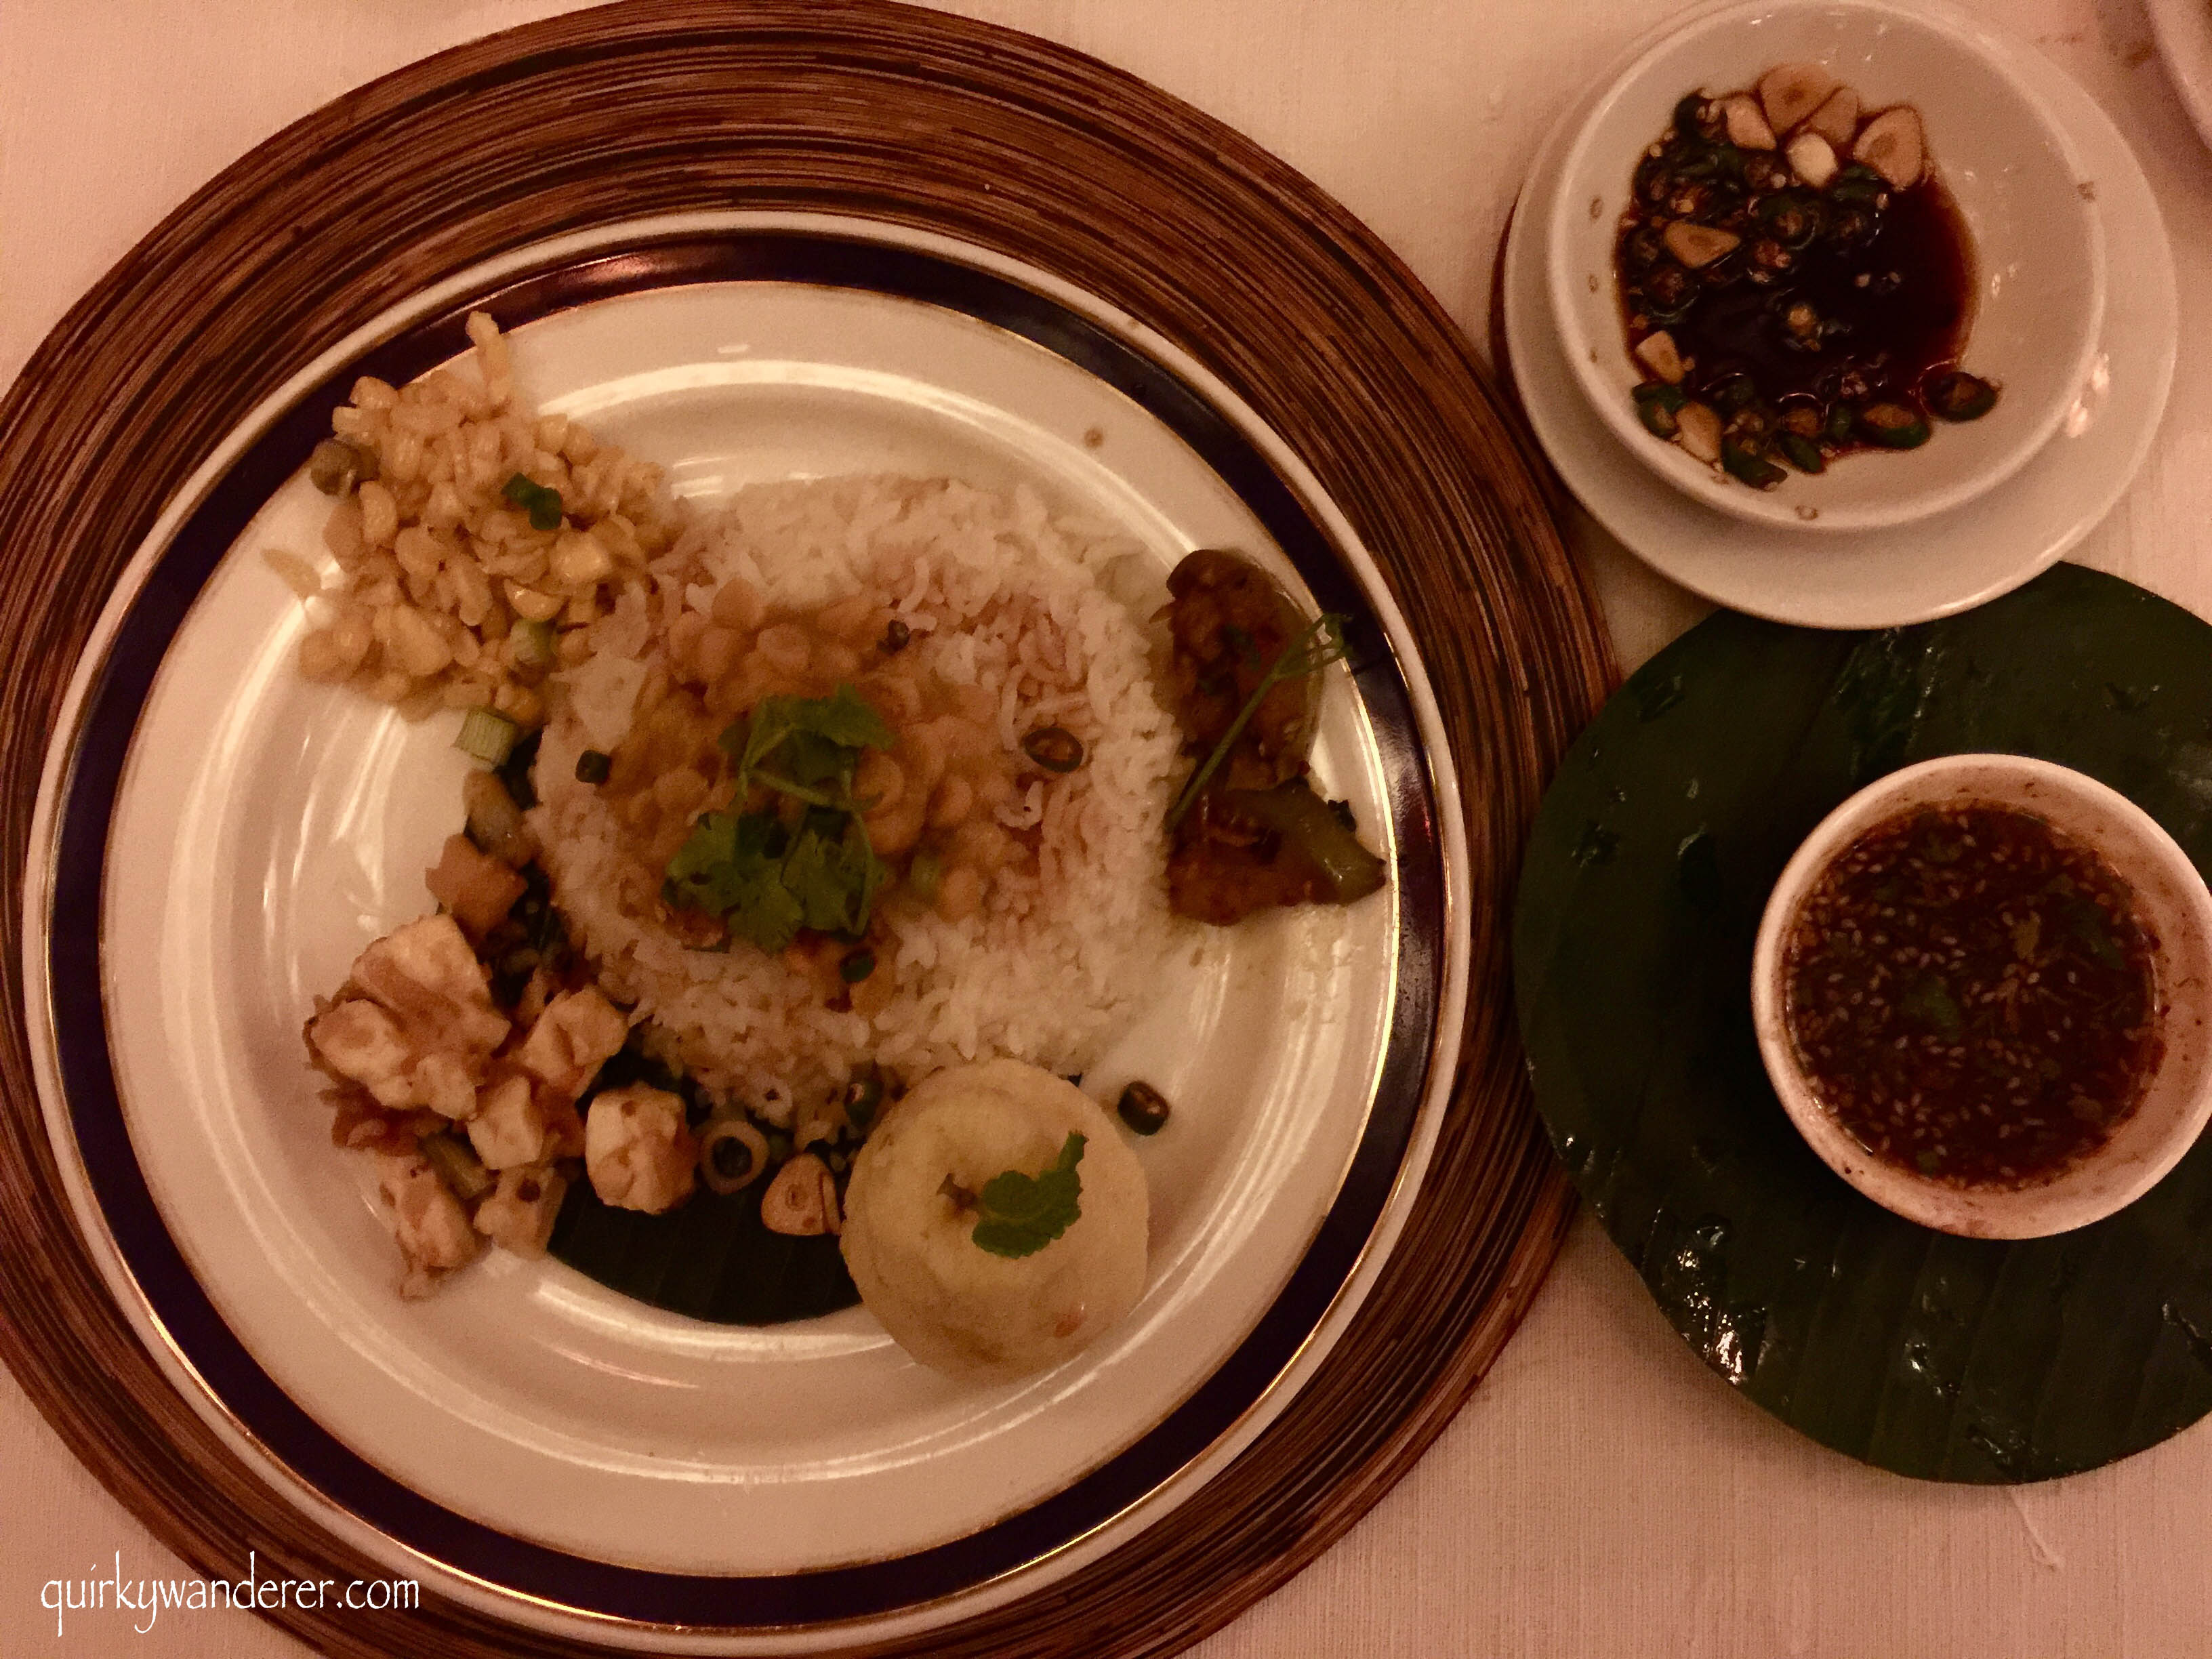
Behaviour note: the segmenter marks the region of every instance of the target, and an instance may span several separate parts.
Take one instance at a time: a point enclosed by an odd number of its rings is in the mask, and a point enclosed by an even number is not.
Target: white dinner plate
[[[1581,124],[1588,99],[1565,112],[1534,161],[1513,216],[1501,270],[1505,331],[1515,385],[1540,444],[1581,505],[1632,552],[1677,583],[1717,603],[1777,621],[1843,629],[1906,625],[1969,609],[2026,582],[2074,547],[2112,508],[2147,457],[2170,390],[2179,322],[2171,251],[2156,201],[2127,143],[2089,94],[2032,48],[2007,43],[2014,72],[2035,89],[2083,162],[2115,264],[2087,390],[2025,470],[1967,504],[1895,529],[1810,537],[1759,526],[1710,508],[1659,483],[1589,405],[1553,327],[1542,242],[1568,141]],[[1630,48],[1626,62],[1676,25],[1671,23]]]
[[[940,238],[825,218],[723,215],[629,224],[528,249],[407,301],[316,362],[221,445],[153,534],[103,617],[54,744],[38,823],[27,956],[49,1121],[83,1224],[126,1308],[202,1413],[300,1503],[393,1565],[508,1616],[555,1629],[744,1651],[765,1637],[682,1635],[684,1626],[778,1626],[781,1647],[906,1631],[966,1614],[1070,1569],[1166,1512],[1277,1413],[1355,1308],[1413,1198],[1450,1077],[1436,1045],[1459,1028],[1468,939],[1449,757],[1411,641],[1367,555],[1295,459],[1198,367],[1055,281]],[[1152,1277],[1137,1311],[1075,1362],[1012,1385],[956,1384],[910,1362],[862,1309],[771,1328],[706,1325],[633,1302],[561,1264],[496,1255],[423,1304],[398,1297],[395,1252],[354,1157],[331,1147],[300,1026],[367,942],[431,908],[421,876],[460,817],[454,715],[420,724],[293,672],[306,615],[262,556],[270,548],[318,557],[327,507],[298,468],[357,373],[404,380],[459,354],[460,317],[480,304],[509,331],[522,392],[667,469],[678,494],[709,504],[750,481],[886,471],[1036,489],[1052,511],[1108,523],[1164,574],[1191,547],[1235,546],[1262,557],[1310,606],[1351,612],[1355,672],[1331,671],[1314,764],[1329,794],[1347,797],[1394,872],[1388,895],[1347,911],[1310,909],[1193,933],[1085,1085],[1105,1103],[1139,1073],[1176,1103],[1170,1131],[1138,1145],[1152,1196]]]

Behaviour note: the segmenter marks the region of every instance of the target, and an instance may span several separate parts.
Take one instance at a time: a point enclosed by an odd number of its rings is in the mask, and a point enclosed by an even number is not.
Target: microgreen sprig
[[[1080,1217],[1081,1179],[1078,1170],[1087,1143],[1081,1133],[1069,1133],[1053,1164],[1033,1176],[1011,1169],[986,1182],[979,1193],[968,1190],[948,1174],[938,1189],[962,1212],[977,1218],[969,1237],[979,1248],[996,1255],[1017,1259],[1034,1254],[1061,1237]]]
[[[1181,822],[1218,769],[1269,692],[1280,684],[1308,677],[1343,659],[1348,653],[1343,630],[1346,618],[1340,613],[1327,612],[1317,617],[1289,642],[1269,665],[1233,720],[1200,767],[1194,771],[1166,817],[1166,826],[1170,831]]]

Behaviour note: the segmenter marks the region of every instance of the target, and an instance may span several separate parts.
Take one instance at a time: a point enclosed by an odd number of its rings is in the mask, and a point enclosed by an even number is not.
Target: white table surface
[[[2163,1656],[2212,1652],[2212,1425],[2101,1473],[2021,1491],[1943,1488],[1878,1474],[1805,1441],[1734,1395],[1673,1336],[1626,1261],[1584,1218],[1526,1324],[1474,1400],[1409,1478],[1322,1562],[1195,1651],[1212,1659],[1279,1655],[1778,1657],[1782,1656]],[[963,0],[951,8],[1061,40],[1137,73],[1239,127],[1333,191],[1395,248],[1480,342],[1498,234],[1537,140],[1573,90],[1676,0]],[[263,137],[353,86],[451,44],[567,8],[541,0],[0,0],[0,383],[9,381],[64,311],[171,207]],[[1977,9],[2025,33],[2095,94],[2136,149],[2165,211],[2181,278],[2182,349],[2172,400],[2149,464],[2109,520],[2074,555],[2212,615],[2212,166],[2157,62],[2140,0],[1974,0]],[[245,1613],[165,1612],[143,1635],[144,1614],[73,1613],[58,1641],[44,1586],[119,1565],[126,1580],[187,1573],[70,1458],[10,1379],[0,1384],[0,1653],[277,1659],[305,1650]],[[1703,612],[1583,522],[1573,532],[1600,580],[1624,662],[1632,666]],[[367,1615],[396,1654],[409,1650],[405,1615]]]

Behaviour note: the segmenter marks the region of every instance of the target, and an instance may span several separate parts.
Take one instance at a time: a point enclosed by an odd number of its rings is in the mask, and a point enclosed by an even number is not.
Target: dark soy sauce
[[[1680,349],[1696,361],[1692,387],[1709,386],[1737,373],[1749,374],[1763,399],[1778,407],[1809,398],[1822,407],[1872,398],[1913,402],[1929,372],[1956,362],[1970,325],[1976,283],[1962,217],[1939,177],[1931,173],[1904,191],[1892,192],[1867,241],[1855,245],[1820,237],[1796,253],[1792,269],[1771,285],[1758,284],[1741,274],[1705,284],[1686,315],[1671,327]],[[1826,326],[1819,349],[1807,349],[1791,335],[1788,308],[1800,300],[1809,301]]]
[[[1874,112],[1856,131],[1863,139],[1886,123],[1873,148],[1892,173],[1850,160],[1850,143],[1814,149],[1805,162],[1825,183],[1815,189],[1786,154],[1730,143],[1722,101],[1690,94],[1677,106],[1674,123],[1639,162],[1615,243],[1615,268],[1627,344],[1646,379],[1633,392],[1642,424],[1756,488],[1774,489],[1790,469],[1819,473],[1834,457],[1863,448],[1910,449],[1930,439],[1933,422],[1979,419],[1997,401],[1999,388],[1959,368],[1972,319],[1976,284],[1971,235],[1941,176],[1921,161],[1917,135],[1910,161],[1900,161],[1894,143],[1917,118],[1908,109]]]

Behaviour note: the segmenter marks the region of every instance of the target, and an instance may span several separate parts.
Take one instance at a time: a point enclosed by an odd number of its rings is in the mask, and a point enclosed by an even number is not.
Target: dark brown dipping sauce
[[[1792,471],[1819,474],[1836,458],[1863,450],[1907,450],[1929,441],[1937,423],[1980,419],[1996,404],[2001,389],[1961,366],[1976,284],[1970,234],[1953,198],[1928,158],[1918,111],[1905,105],[1859,116],[1855,93],[1838,88],[1850,110],[1811,115],[1778,133],[1767,125],[1752,94],[1682,98],[1669,125],[1635,167],[1629,204],[1615,229],[1614,264],[1627,346],[1643,380],[1632,395],[1641,425],[1753,489],[1777,489]],[[1791,65],[1761,78],[1760,99],[1774,77],[1790,78]],[[1835,85],[1814,65],[1795,68]]]
[[[1809,403],[1825,415],[1839,404],[1887,399],[1914,404],[1929,371],[1957,361],[1969,319],[1972,280],[1963,220],[1940,178],[1931,173],[1907,190],[1882,195],[1886,206],[1839,210],[1873,228],[1863,242],[1823,235],[1792,254],[1793,266],[1765,284],[1755,279],[1759,269],[1741,256],[1705,277],[1686,314],[1670,326],[1679,348],[1695,361],[1692,394],[1747,374],[1761,398],[1779,411]],[[1819,342],[1809,346],[1788,326],[1790,307],[1808,301],[1821,325]]]
[[[2136,1109],[2164,1053],[2152,959],[2157,942],[2134,913],[2124,884],[2095,853],[2060,836],[2041,819],[2002,807],[1964,805],[1915,812],[1870,830],[1826,868],[1801,908],[1785,950],[1785,1018],[1799,1062],[1817,1098],[1868,1151],[1898,1166],[1962,1186],[2011,1188],[2051,1177],[2101,1146]]]

